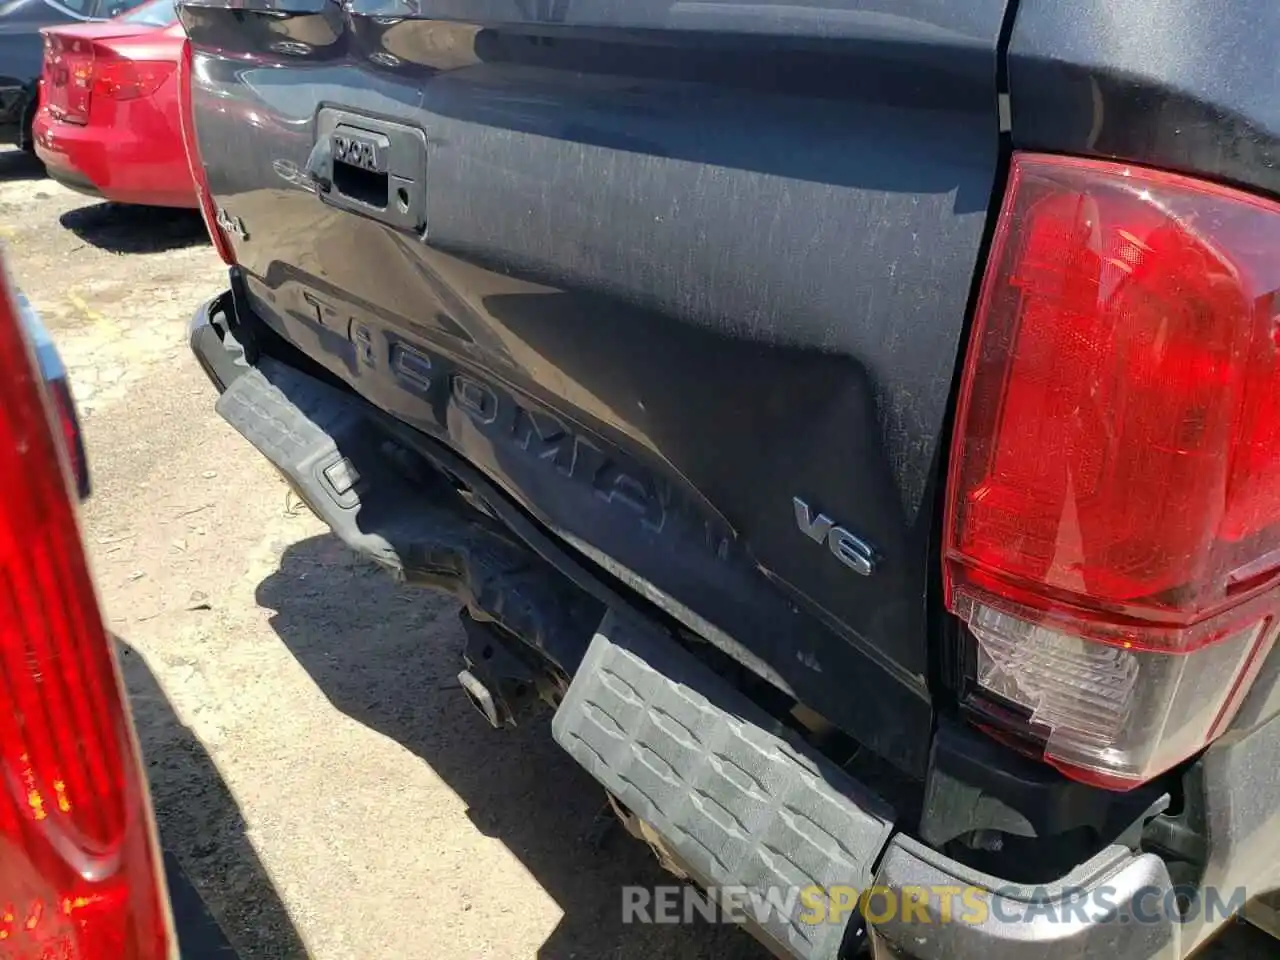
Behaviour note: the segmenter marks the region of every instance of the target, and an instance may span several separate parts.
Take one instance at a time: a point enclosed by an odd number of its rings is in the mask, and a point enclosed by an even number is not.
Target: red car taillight
[[[180,112],[180,123],[184,146],[199,202],[201,212],[215,250],[226,265],[235,265],[235,260],[230,243],[218,223],[217,211],[213,202],[206,169],[200,156],[194,121],[193,98],[193,86],[194,78],[192,45],[189,38],[184,41],[178,69]]]
[[[945,576],[947,607],[967,623],[974,654],[969,703],[981,720],[1042,744],[1044,758],[1076,778],[1123,790],[1143,782],[1196,752],[1229,723],[1276,636],[1280,591],[1280,204],[1190,178],[1107,162],[1015,154],[970,342],[960,397],[948,489]]]
[[[173,73],[176,68],[172,62],[131,60],[107,46],[75,37],[64,37],[52,32],[45,34],[45,56],[42,74],[42,97],[52,115],[60,121],[82,125],[90,122],[90,110],[94,95],[119,102],[152,95]]]
[[[90,41],[78,39],[65,39],[53,34],[45,33],[45,55],[42,77],[42,94],[44,102],[55,117],[64,122],[83,125],[89,123],[89,109],[93,84],[95,49]]]
[[[93,78],[93,92],[120,102],[152,95],[174,72],[177,66],[172,62],[117,59],[102,61],[97,62]]]
[[[0,275],[0,475],[6,479],[0,509],[0,956],[17,960],[160,960],[172,955],[167,902],[150,815],[148,797],[108,635],[105,631],[80,541],[71,493],[59,460],[55,424],[3,280]]]

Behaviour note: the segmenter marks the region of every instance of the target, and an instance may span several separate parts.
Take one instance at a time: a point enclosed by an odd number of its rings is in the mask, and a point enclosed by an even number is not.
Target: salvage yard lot
[[[12,277],[43,315],[66,361],[83,414],[95,491],[84,512],[84,531],[111,630],[118,637],[165,847],[179,860],[245,960],[385,958],[464,960],[483,958],[759,958],[762,953],[745,934],[728,928],[623,927],[621,885],[666,882],[646,849],[622,834],[599,849],[586,839],[604,796],[552,741],[545,723],[505,733],[489,731],[457,688],[461,636],[452,599],[401,588],[353,557],[294,499],[272,469],[214,414],[212,390],[184,345],[184,325],[198,304],[221,290],[226,277],[195,215],[96,204],[49,181],[21,154],[0,151],[0,239]]]
[[[212,390],[185,347],[184,324],[197,305],[223,289],[226,276],[194,214],[102,205],[45,180],[38,166],[14,151],[0,151],[0,239],[12,277],[40,311],[60,348],[82,410],[95,492],[84,513],[84,530],[111,629],[118,639],[165,847],[181,864],[245,960],[560,958],[759,960],[764,954],[743,932],[721,927],[623,926],[621,886],[667,883],[645,848],[617,832],[600,845],[589,839],[604,796],[552,742],[545,723],[501,733],[487,729],[457,688],[461,637],[454,600],[400,587],[347,552],[292,496],[274,471],[215,415]],[[1274,945],[1242,927],[1209,952],[1224,958],[1274,957]]]

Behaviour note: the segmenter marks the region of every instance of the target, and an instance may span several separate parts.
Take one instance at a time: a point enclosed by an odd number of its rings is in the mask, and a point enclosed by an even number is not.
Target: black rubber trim
[[[166,851],[163,855],[171,912],[181,960],[238,960],[239,956],[188,877],[176,857]]]
[[[82,195],[101,200],[104,196],[101,189],[84,174],[75,168],[53,164],[45,163],[46,171],[50,178],[61,185]]]

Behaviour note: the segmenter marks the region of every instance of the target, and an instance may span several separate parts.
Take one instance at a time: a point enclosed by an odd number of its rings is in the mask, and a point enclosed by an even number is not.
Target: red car
[[[176,69],[184,37],[172,0],[153,0],[114,20],[45,29],[45,52],[39,109],[33,125],[35,150],[54,179],[75,190],[122,203],[176,207],[196,207],[197,201],[180,129]]]

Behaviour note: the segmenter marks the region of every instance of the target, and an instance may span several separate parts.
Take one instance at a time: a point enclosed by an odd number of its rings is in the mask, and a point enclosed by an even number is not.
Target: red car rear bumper
[[[34,120],[33,131],[36,151],[52,178],[75,190],[117,202],[144,205],[196,208],[197,200],[185,155],[162,147],[155,137],[143,137],[123,125],[104,126],[72,124],[53,119],[43,107]]]

